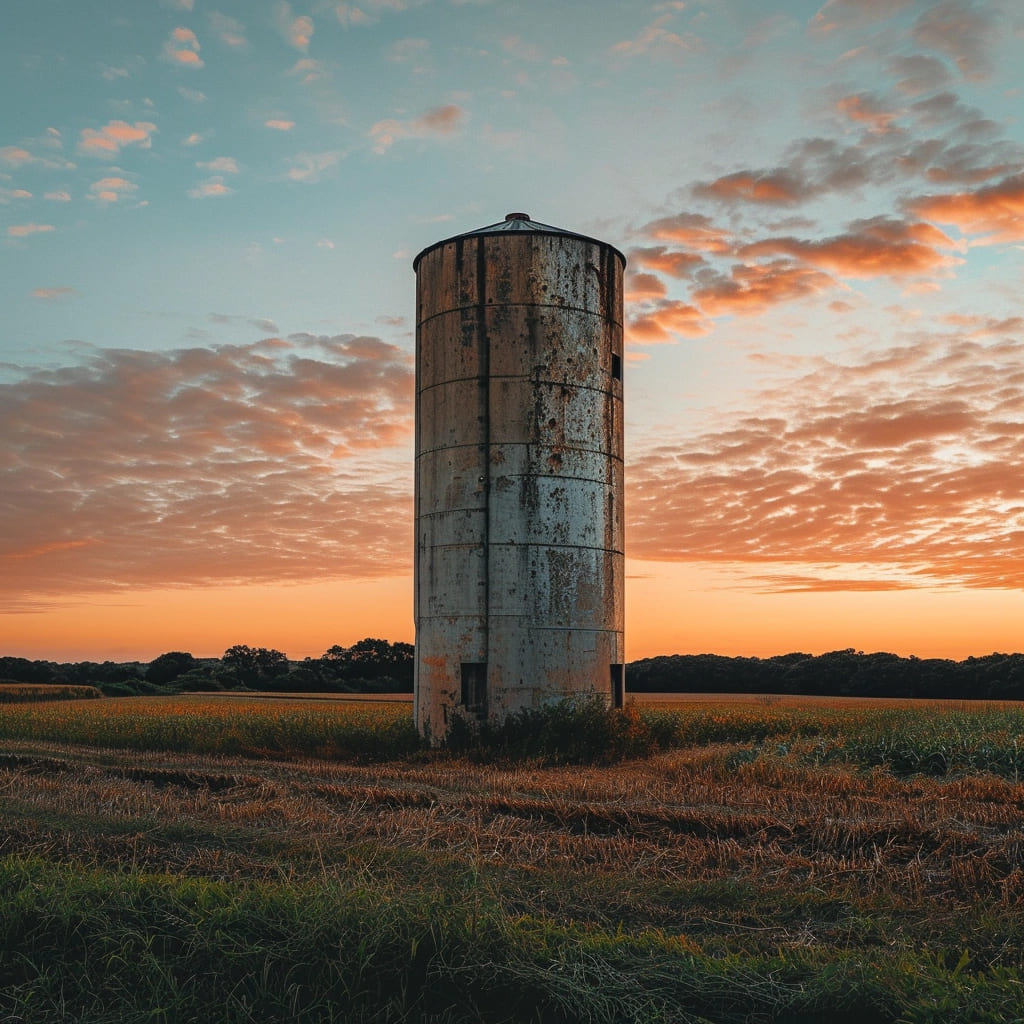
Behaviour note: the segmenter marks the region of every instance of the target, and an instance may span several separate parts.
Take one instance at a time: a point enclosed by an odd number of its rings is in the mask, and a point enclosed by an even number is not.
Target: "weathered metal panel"
[[[416,719],[421,729],[439,737],[464,701],[480,708],[478,693],[471,702],[463,683],[486,665],[486,713],[494,719],[553,698],[581,692],[611,693],[611,675],[623,659],[623,581],[624,575],[622,366],[622,256],[604,242],[526,222],[517,214],[511,231],[496,226],[439,243],[417,257],[416,668]]]

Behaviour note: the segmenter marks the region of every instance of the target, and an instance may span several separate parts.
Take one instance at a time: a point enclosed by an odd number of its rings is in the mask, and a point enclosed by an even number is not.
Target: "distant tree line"
[[[721,693],[742,693],[915,698],[1024,700],[1024,654],[994,654],[962,660],[904,658],[887,652],[865,653],[851,648],[815,656],[804,653],[793,653],[766,658],[726,657],[708,654],[663,656],[632,662],[627,668],[627,688],[634,692]]]
[[[847,649],[820,655],[793,653],[766,658],[727,657],[709,654],[663,656],[635,661],[626,666],[627,689],[632,692],[741,693],[918,698],[1024,700],[1024,654],[994,654],[962,660],[903,658],[891,653],[868,653]],[[94,685],[108,695],[227,690],[264,690],[276,692],[413,692],[413,644],[366,638],[348,647],[333,645],[321,657],[292,661],[281,651],[238,644],[228,648],[220,658],[198,658],[187,652],[169,651],[148,662],[58,663],[0,655],[0,682]]]
[[[348,647],[333,645],[321,657],[292,661],[280,650],[238,644],[228,648],[220,658],[198,658],[182,650],[163,653],[149,662],[88,662],[62,663],[0,655],[0,682],[97,686],[104,694],[111,696],[223,690],[265,690],[275,692],[413,692],[413,645],[368,637]]]

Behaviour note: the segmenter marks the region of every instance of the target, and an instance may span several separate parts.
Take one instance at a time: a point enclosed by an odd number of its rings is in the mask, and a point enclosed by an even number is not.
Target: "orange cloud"
[[[32,234],[52,232],[56,230],[54,225],[30,223],[8,226],[7,231],[8,236],[13,237],[26,237]]]
[[[5,526],[0,535],[0,592],[6,605],[66,590],[116,590],[130,587],[374,577],[409,570],[411,506],[409,478],[413,375],[409,357],[396,347],[372,337],[300,335],[251,345],[169,351],[97,351],[86,365],[28,372],[17,382],[0,384],[0,430],[10,455],[4,489]]]
[[[680,213],[680,214],[655,220],[644,226],[642,233],[653,239],[675,242],[701,252],[716,253],[726,253],[732,249],[732,241],[728,232],[712,223],[709,217],[694,213]]]
[[[671,250],[663,246],[656,247],[635,247],[629,250],[629,265],[638,265],[679,278],[689,277],[696,268],[704,264],[704,258],[696,254],[679,250]]]
[[[129,196],[136,191],[138,186],[124,178],[119,176],[108,176],[95,182],[90,186],[89,197],[100,202],[113,203]]]
[[[408,138],[445,137],[455,134],[465,119],[465,111],[457,105],[450,104],[427,111],[418,117],[405,121],[389,119],[375,123],[370,130],[374,153],[381,154],[387,152],[397,141]]]
[[[165,59],[180,66],[196,68],[201,68],[205,66],[199,54],[201,48],[196,34],[191,30],[185,27],[177,27],[172,32],[170,37],[164,45],[163,51]]]
[[[265,126],[278,131],[289,131],[294,127],[295,122],[290,120],[276,119],[271,119],[264,122]]]
[[[939,249],[955,247],[953,240],[929,223],[909,223],[879,216],[870,220],[854,222],[847,233],[816,241],[802,240],[791,237],[770,238],[744,246],[738,252],[745,258],[782,254],[795,257],[811,266],[823,268],[847,277],[864,279],[882,276],[905,277],[915,276],[956,265],[963,260],[943,254]]]
[[[55,286],[57,287],[37,288],[31,292],[32,297],[46,301],[52,301],[67,297],[75,293],[75,289],[67,286]]]
[[[137,122],[132,124],[116,119],[99,130],[85,129],[81,132],[78,148],[81,153],[106,157],[115,156],[124,145],[138,145],[142,148],[150,148],[152,134],[157,130],[155,124],[148,122]]]
[[[721,200],[734,200],[739,199],[749,202],[771,204],[792,204],[804,198],[801,183],[787,170],[777,170],[772,172],[757,172],[743,171],[724,176],[708,184],[695,186],[693,190],[696,196]]]
[[[215,176],[205,182],[201,183],[188,191],[188,197],[200,199],[222,197],[232,194],[234,190],[225,184],[221,176]]]
[[[871,94],[862,93],[841,98],[836,105],[838,110],[852,121],[866,124],[872,132],[885,133],[893,130],[893,123],[898,116],[895,112],[885,109],[880,100]]]
[[[642,310],[629,318],[626,333],[627,342],[635,344],[657,344],[675,341],[679,337],[700,337],[710,332],[711,325],[701,310],[689,304],[675,300],[663,300],[656,303],[653,308]]]
[[[1024,536],[1024,501],[1011,468],[1024,464],[1024,440],[1019,427],[1024,408],[1024,343],[1012,332],[1003,332],[984,344],[963,339],[931,339],[865,356],[847,365],[811,364],[809,371],[754,396],[747,405],[759,413],[723,417],[717,429],[668,441],[632,458],[627,468],[630,555],[642,559],[758,565],[775,562],[808,567],[806,576],[768,579],[771,589],[835,590],[925,586],[1024,588],[1024,564],[1018,556]]]
[[[666,297],[667,289],[663,282],[654,274],[633,271],[626,274],[624,285],[625,291],[625,301],[631,303],[660,299]]]
[[[767,264],[734,265],[728,275],[707,273],[700,287],[693,291],[692,297],[702,312],[709,316],[758,313],[776,304],[816,295],[834,286],[836,282],[828,275],[813,268],[780,261]]]
[[[979,234],[987,236],[978,240],[977,244],[987,244],[1024,241],[1024,174],[1015,174],[996,184],[975,191],[922,197],[907,204],[915,214],[945,224],[953,224],[966,234]]]
[[[314,21],[308,16],[295,16],[287,0],[280,0],[275,7],[275,19],[279,31],[286,42],[293,47],[304,52],[308,49],[314,30]]]

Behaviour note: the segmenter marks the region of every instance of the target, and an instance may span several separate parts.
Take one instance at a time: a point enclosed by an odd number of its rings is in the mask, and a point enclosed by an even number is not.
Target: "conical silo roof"
[[[520,212],[507,213],[502,221],[449,237],[427,246],[416,256],[413,262],[414,271],[425,252],[461,239],[483,236],[528,232],[540,234],[565,236],[577,238],[604,246],[616,253],[625,265],[627,259],[617,248],[602,240],[577,232],[568,230],[539,222],[532,219],[529,214]]]

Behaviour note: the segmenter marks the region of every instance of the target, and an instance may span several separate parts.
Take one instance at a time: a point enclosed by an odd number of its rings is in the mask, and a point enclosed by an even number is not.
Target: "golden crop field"
[[[216,1002],[220,1019],[515,1021],[1011,1021],[1024,1014],[1024,784],[1024,714],[1019,707],[732,704],[634,710],[631,727],[659,737],[657,752],[612,764],[581,765],[425,751],[414,743],[408,705],[180,696],[0,708],[0,807],[4,828],[0,896],[25,916],[5,924],[8,949],[19,928],[19,953],[0,961],[0,1009],[26,1020],[46,1020],[60,997],[86,1020],[142,1019],[160,1005],[166,1020],[183,1020]],[[64,966],[60,986],[50,966],[58,948]]]

